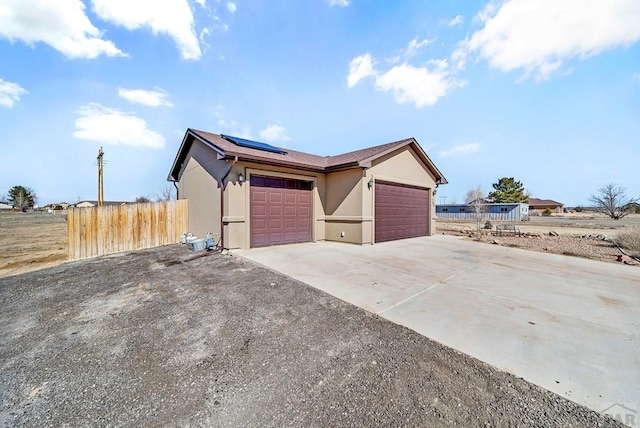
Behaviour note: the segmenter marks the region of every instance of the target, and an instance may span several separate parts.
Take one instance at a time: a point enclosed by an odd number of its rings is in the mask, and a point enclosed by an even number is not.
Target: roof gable
[[[374,160],[407,146],[411,146],[414,151],[424,163],[434,176],[438,184],[447,184],[446,180],[414,138],[410,138],[346,153],[334,156],[322,156],[276,147],[279,151],[268,151],[234,144],[233,140],[239,138],[214,134],[189,128],[186,132],[168,177],[168,181],[177,181],[180,170],[195,139],[197,139],[216,152],[220,159],[236,157],[243,160],[267,164],[321,172],[329,172],[356,167],[368,168]]]

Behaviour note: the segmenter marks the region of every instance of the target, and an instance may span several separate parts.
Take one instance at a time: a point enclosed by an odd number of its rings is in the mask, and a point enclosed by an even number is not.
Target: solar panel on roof
[[[280,154],[286,154],[287,152],[279,148],[270,145],[265,143],[250,140],[226,135],[221,135],[221,137],[239,146],[249,148]]]

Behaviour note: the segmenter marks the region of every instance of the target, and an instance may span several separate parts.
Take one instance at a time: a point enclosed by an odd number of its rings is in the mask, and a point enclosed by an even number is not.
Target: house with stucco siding
[[[272,146],[267,144],[235,137],[187,129],[167,179],[175,184],[179,199],[189,199],[189,231],[201,237],[210,231],[222,241],[224,248],[249,248],[292,243],[328,240],[358,244],[370,244],[397,239],[432,235],[435,231],[435,211],[434,196],[436,188],[447,181],[415,139],[410,138],[334,156],[320,156]]]

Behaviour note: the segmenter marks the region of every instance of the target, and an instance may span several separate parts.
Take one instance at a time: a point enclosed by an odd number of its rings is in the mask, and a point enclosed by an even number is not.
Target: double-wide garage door
[[[429,205],[429,193],[428,189],[417,188],[387,183],[375,182],[375,242],[381,242],[428,235]]]
[[[309,181],[252,175],[250,181],[251,186],[250,195],[250,247],[260,247],[293,243],[308,242],[312,240],[311,225],[312,191],[313,183]]]

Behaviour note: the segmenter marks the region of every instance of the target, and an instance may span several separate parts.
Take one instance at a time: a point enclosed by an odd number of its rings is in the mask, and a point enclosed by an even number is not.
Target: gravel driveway
[[[130,254],[72,263],[0,280],[0,426],[294,426],[619,426],[615,421],[391,323],[312,288],[228,255],[216,255],[185,262],[190,254],[179,244]]]

